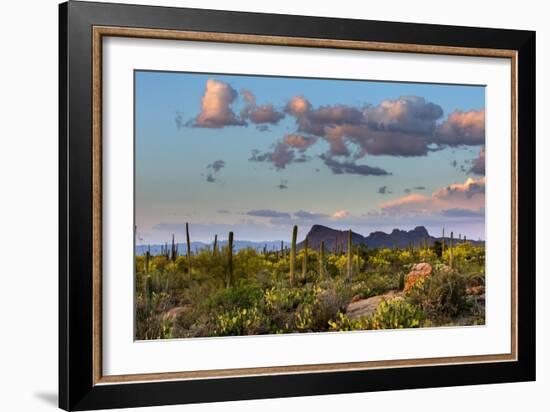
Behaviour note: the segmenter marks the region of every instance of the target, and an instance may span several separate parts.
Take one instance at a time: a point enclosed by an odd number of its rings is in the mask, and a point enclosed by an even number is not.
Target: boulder
[[[433,270],[432,266],[428,263],[423,262],[421,263],[417,263],[412,266],[411,271],[407,275],[405,279],[405,286],[404,291],[407,292],[422,282],[427,278],[431,276]]]
[[[346,310],[346,316],[351,319],[356,319],[362,317],[371,315],[382,301],[383,300],[390,300],[403,297],[401,292],[391,291],[383,295],[374,296],[369,298],[365,299],[356,300],[352,299],[351,303],[347,305]]]

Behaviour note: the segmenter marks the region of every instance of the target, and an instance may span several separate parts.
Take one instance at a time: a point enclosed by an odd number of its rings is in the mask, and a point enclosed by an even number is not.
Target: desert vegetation
[[[307,238],[297,245],[299,227],[295,226],[289,235],[290,247],[282,245],[278,250],[247,248],[234,250],[234,233],[229,233],[224,242],[219,242],[216,234],[210,246],[191,252],[188,224],[185,248],[179,248],[174,237],[154,256],[149,250],[135,256],[136,316],[136,340],[156,339],[294,333],[473,325],[485,324],[485,249],[483,244],[450,235],[402,247],[392,246],[370,248],[363,244],[353,244],[351,231],[343,232],[340,240],[330,249],[322,239],[314,248]]]

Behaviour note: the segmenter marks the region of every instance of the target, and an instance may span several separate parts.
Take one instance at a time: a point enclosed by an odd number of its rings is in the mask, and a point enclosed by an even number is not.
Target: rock
[[[361,300],[361,299],[360,295],[354,295],[351,300],[352,303],[356,302],[360,300]]]
[[[353,298],[351,302],[346,308],[346,316],[351,319],[354,319],[362,317],[371,315],[376,309],[382,300],[389,300],[402,297],[402,292],[391,291],[383,295],[374,296],[366,299],[354,300]]]
[[[422,281],[430,276],[431,276],[433,268],[429,263],[421,262],[423,263],[417,263],[412,266],[411,271],[407,275],[405,281],[405,286],[404,291],[407,292],[410,290],[422,280]]]

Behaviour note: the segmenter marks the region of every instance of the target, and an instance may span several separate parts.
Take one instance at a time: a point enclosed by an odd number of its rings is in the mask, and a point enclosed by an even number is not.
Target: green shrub
[[[258,301],[262,298],[263,292],[259,285],[251,282],[241,282],[237,285],[230,288],[223,288],[213,291],[206,301],[206,307],[209,309],[219,309],[217,310],[230,309],[249,308],[257,304]]]
[[[369,329],[390,329],[413,328],[419,327],[421,322],[424,318],[424,314],[419,307],[410,304],[401,298],[396,298],[391,300],[383,300],[379,305],[375,311],[369,318]]]
[[[341,312],[339,312],[334,320],[328,320],[329,330],[332,331],[348,331],[365,330],[369,329],[369,322],[368,318],[351,319]]]
[[[412,289],[408,297],[410,302],[423,308],[424,312],[431,318],[435,319],[440,318],[457,316],[463,309],[467,309],[466,294],[466,278],[454,270],[447,270],[442,272],[436,272],[425,281],[421,288],[416,288]]]
[[[234,309],[220,313],[215,317],[213,334],[219,336],[234,336],[258,334],[262,332],[262,322],[263,322],[261,313],[257,307],[252,307],[250,308]]]

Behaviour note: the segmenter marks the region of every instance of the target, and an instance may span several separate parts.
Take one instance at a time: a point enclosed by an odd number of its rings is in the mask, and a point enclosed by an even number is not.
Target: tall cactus
[[[294,224],[292,235],[291,247],[290,256],[290,287],[294,287],[295,272],[296,250],[296,244],[298,227]]]
[[[321,279],[325,277],[324,259],[325,249],[325,245],[323,240],[322,239],[320,243],[319,262],[319,276]]]
[[[453,266],[453,233],[452,230],[450,234],[449,253],[449,266],[452,270]]]
[[[217,255],[218,247],[218,238],[217,234],[215,234],[213,246],[213,255],[215,256]]]
[[[445,229],[443,226],[442,233],[442,255],[445,249]]]
[[[281,254],[281,258],[284,258],[285,257],[284,250],[284,242],[281,240],[280,250]]]
[[[170,257],[173,262],[175,262],[177,255],[177,251],[175,243],[175,235],[173,234],[172,233],[171,251],[171,255]]]
[[[187,249],[188,269],[188,273],[191,274],[192,272],[191,253],[191,248],[189,230],[189,225],[186,221],[186,237]]]
[[[302,282],[305,282],[306,278],[307,271],[308,255],[308,238],[306,237],[304,241],[304,250],[302,264]]]
[[[228,269],[227,286],[228,288],[232,286],[233,284],[233,232],[229,232],[228,241]]]
[[[349,282],[351,282],[352,274],[352,233],[351,229],[348,230],[347,249],[347,278]]]
[[[150,258],[150,246],[149,248],[145,254],[145,262],[144,273],[146,274],[148,273]]]

